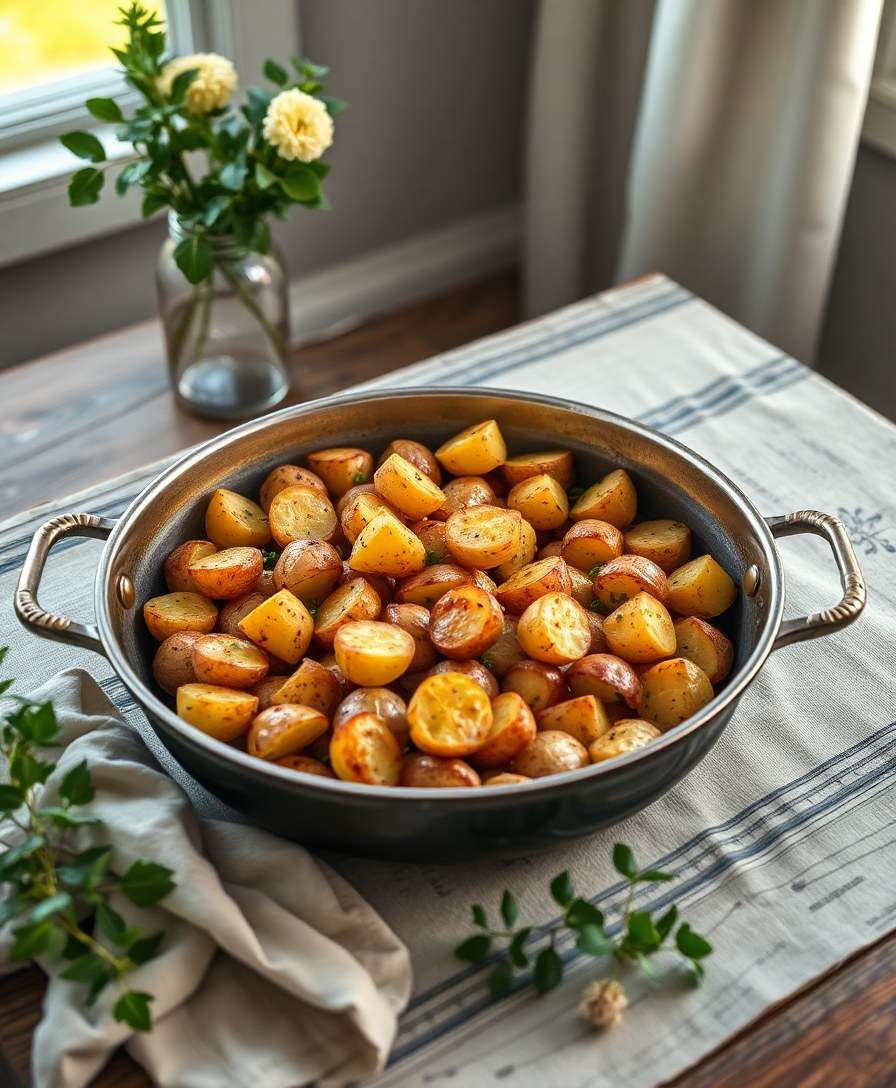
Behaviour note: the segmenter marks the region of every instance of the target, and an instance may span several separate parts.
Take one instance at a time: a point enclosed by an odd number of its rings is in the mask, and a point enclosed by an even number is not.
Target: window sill
[[[880,151],[896,159],[896,78],[878,77],[872,81],[862,131],[862,141]]]

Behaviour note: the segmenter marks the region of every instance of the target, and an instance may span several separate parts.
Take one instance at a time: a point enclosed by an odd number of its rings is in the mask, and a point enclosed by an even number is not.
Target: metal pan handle
[[[831,608],[782,622],[773,649],[777,649],[788,644],[829,634],[844,628],[855,620],[863,610],[867,597],[864,579],[844,524],[835,516],[815,510],[804,510],[785,515],[769,517],[766,521],[775,538],[806,533],[821,536],[829,542],[839,573],[843,592],[841,600]]]
[[[14,600],[16,616],[25,627],[41,637],[84,647],[99,653],[105,653],[96,626],[79,622],[43,609],[38,602],[37,594],[46,559],[56,542],[70,536],[84,536],[102,539],[107,539],[115,523],[108,519],[88,513],[67,513],[51,519],[43,524],[34,534],[19,578]]]

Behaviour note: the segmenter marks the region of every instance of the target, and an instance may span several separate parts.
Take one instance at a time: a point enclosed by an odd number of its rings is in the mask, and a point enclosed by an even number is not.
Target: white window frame
[[[877,51],[862,132],[863,141],[888,155],[896,157],[896,0],[885,0],[880,26]]]
[[[109,161],[124,164],[133,154],[131,146],[115,140],[114,127],[101,125],[87,115],[82,103],[88,96],[113,97],[126,109],[138,99],[113,68],[96,70],[40,87],[0,96],[7,109],[0,111],[0,267],[141,223],[139,189],[132,189],[121,199],[107,183],[97,205],[70,209],[66,193],[70,175],[82,165],[57,141],[60,134],[75,128],[90,129],[103,141]],[[263,5],[240,0],[166,0],[169,32],[178,52],[215,51],[232,58],[244,84],[262,81],[261,64],[269,54],[279,58],[285,51],[298,52],[297,0],[264,0]]]

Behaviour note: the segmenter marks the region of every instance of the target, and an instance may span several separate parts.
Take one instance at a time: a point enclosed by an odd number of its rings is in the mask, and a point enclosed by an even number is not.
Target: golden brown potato
[[[650,663],[669,656],[675,652],[676,639],[672,620],[665,606],[648,594],[641,592],[621,605],[604,620],[604,632],[611,652],[631,663]]]
[[[535,718],[531,710],[521,697],[515,692],[507,691],[492,699],[492,713],[493,719],[491,729],[482,746],[470,757],[473,764],[480,769],[499,768],[510,762],[534,737],[537,732]]]
[[[662,569],[650,560],[640,556],[622,555],[603,564],[594,576],[593,589],[594,595],[600,606],[608,613],[627,600],[642,592],[648,593],[663,604],[667,604],[669,599],[668,581]]]
[[[496,640],[502,631],[504,617],[500,605],[492,594],[474,585],[467,585],[450,590],[439,599],[431,610],[429,631],[432,642],[444,656],[459,660],[480,657]]]
[[[318,759],[303,755],[287,755],[276,761],[277,765],[301,773],[336,779],[334,772],[324,763]]]
[[[710,619],[727,610],[737,598],[737,590],[733,581],[724,569],[709,555],[703,555],[674,570],[668,580],[670,609],[682,615]]]
[[[338,729],[343,723],[359,714],[366,713],[372,714],[383,721],[393,733],[402,749],[408,744],[410,727],[407,718],[407,706],[404,700],[396,693],[387,688],[366,687],[357,689],[344,697],[336,709],[332,723],[334,729]]]
[[[255,695],[258,700],[257,713],[265,710],[274,703],[272,697],[277,690],[283,686],[285,677],[279,675],[275,676],[270,674],[257,684],[252,686],[249,690],[251,694]]]
[[[214,685],[198,683],[192,683],[180,686],[176,692],[177,713],[179,717],[215,739],[228,743],[245,733],[257,711],[258,699],[250,693]]]
[[[526,656],[519,644],[517,633],[518,620],[512,616],[505,616],[501,633],[482,658],[482,662],[494,675],[499,680],[503,678],[511,667],[521,661],[525,660]]]
[[[675,622],[676,644],[676,656],[688,659],[700,667],[706,674],[713,685],[719,684],[729,673],[733,665],[734,652],[732,643],[719,629],[697,617],[688,617]]]
[[[200,592],[189,573],[189,567],[191,563],[200,558],[211,555],[217,550],[214,544],[209,541],[201,540],[189,540],[173,550],[166,560],[164,566],[164,575],[167,587],[170,592]]]
[[[604,629],[604,619],[594,611],[589,608],[586,611],[586,617],[588,621],[591,632],[591,641],[588,652],[590,654],[607,652],[609,648]]]
[[[562,550],[562,540],[550,540],[538,549],[536,555],[538,560],[550,558],[560,557]]]
[[[589,764],[588,753],[584,746],[570,734],[557,730],[548,730],[537,733],[527,746],[517,755],[512,764],[512,772],[531,778],[538,778],[583,768]]]
[[[433,676],[449,672],[463,674],[481,686],[490,699],[496,698],[500,690],[496,678],[488,668],[479,661],[474,659],[467,660],[445,660],[438,663],[420,677],[420,682],[428,676]],[[412,691],[419,685],[415,684]]]
[[[357,620],[341,625],[335,634],[333,647],[337,662],[344,675],[352,682],[367,687],[380,687],[392,682],[405,672],[413,659],[416,647],[414,640],[408,632],[391,624],[373,620]]]
[[[588,610],[594,600],[592,580],[582,571],[577,568],[568,565],[571,584],[570,595],[580,604]]]
[[[422,753],[413,753],[405,759],[400,785],[404,787],[435,788],[448,788],[477,787],[481,785],[479,775],[467,762],[456,758],[442,758]]]
[[[508,486],[512,488],[524,480],[541,475],[552,476],[566,491],[571,485],[574,478],[574,465],[572,453],[568,450],[554,450],[550,451],[541,451],[519,455],[507,459],[501,469]]]
[[[630,527],[624,534],[625,553],[643,556],[657,564],[665,573],[669,574],[688,560],[691,549],[691,531],[683,522],[667,519],[659,519],[639,523]]]
[[[577,522],[570,527],[562,540],[560,553],[567,563],[585,573],[591,572],[596,565],[605,563],[623,554],[623,535],[616,527],[607,522],[594,519],[584,519]]]
[[[274,495],[269,509],[270,527],[274,539],[281,548],[285,548],[290,542],[300,540],[331,540],[337,528],[337,518],[335,510],[328,496],[315,487],[307,484],[300,484],[285,488]]]
[[[181,631],[166,638],[159,646],[152,663],[153,674],[157,684],[166,692],[173,695],[180,686],[197,682],[197,678],[192,663],[192,648],[197,639],[204,637],[199,632],[189,631]]]
[[[396,598],[399,603],[412,603],[431,609],[444,593],[464,585],[470,584],[472,579],[471,572],[454,564],[437,563],[432,565],[415,575],[401,581],[397,586]]]
[[[506,444],[496,421],[492,419],[478,423],[467,428],[447,441],[435,451],[435,455],[443,467],[456,476],[480,475],[496,468],[503,464],[507,456]]]
[[[409,525],[410,530],[419,537],[424,546],[428,565],[439,564],[452,561],[446,540],[446,522],[430,518],[424,518]]]
[[[289,664],[296,664],[304,655],[308,648],[314,629],[314,622],[304,604],[285,588],[268,598],[240,621],[238,625],[243,634],[259,646]]]
[[[530,658],[553,664],[566,664],[579,659],[588,652],[591,642],[591,629],[584,609],[571,597],[564,593],[548,593],[534,601],[525,611],[520,618],[517,630],[517,636],[521,647]]]
[[[304,658],[298,668],[289,676],[281,679],[281,683],[270,696],[270,704],[292,703],[311,707],[318,710],[329,718],[335,710],[343,694],[342,686],[336,675],[329,669],[310,658]]]
[[[375,591],[380,600],[381,606],[384,606],[392,600],[395,580],[389,577],[367,572],[362,576]],[[351,566],[346,559],[343,563],[343,574],[339,585],[354,581],[361,577]]]
[[[491,485],[482,476],[462,476],[448,481],[442,490],[445,496],[443,505],[431,515],[437,519],[445,520],[457,511],[481,505],[497,506],[497,496]]]
[[[358,491],[345,505],[340,514],[340,525],[347,540],[353,544],[361,532],[377,514],[385,510],[402,520],[402,515],[375,491],[362,491],[358,489],[353,489]]]
[[[428,447],[417,441],[405,439],[395,439],[389,443],[378,460],[378,465],[384,464],[393,453],[397,453],[431,479],[437,486],[441,484],[442,475],[440,466],[434,454]]]
[[[680,657],[656,663],[640,676],[641,688],[640,713],[642,717],[664,731],[679,724],[696,713],[712,699],[714,694],[712,686],[705,672],[693,662]]]
[[[572,584],[568,568],[564,560],[558,556],[538,560],[523,567],[498,587],[495,596],[507,612],[520,616],[534,601],[547,594],[556,593],[571,594]]]
[[[446,672],[424,678],[414,693],[408,706],[411,739],[418,749],[432,755],[448,757],[463,757],[476,751],[487,740],[492,724],[491,702],[482,687],[473,680],[460,673]]]
[[[253,591],[258,593],[265,597],[271,596],[275,591],[275,587],[273,577],[273,570],[264,569],[261,574],[254,584]]]
[[[510,691],[518,693],[532,710],[536,712],[569,698],[569,690],[563,673],[556,668],[543,662],[526,659],[510,667],[502,680],[502,691],[506,692]]]
[[[307,455],[308,467],[322,479],[331,496],[337,499],[347,492],[352,486],[365,483],[370,479],[373,468],[373,459],[371,454],[363,449],[344,447],[336,447],[317,451]]]
[[[489,786],[501,786],[516,785],[531,781],[528,776],[504,771],[493,775],[483,780],[482,784]]]
[[[267,516],[260,506],[247,498],[231,490],[220,488],[213,493],[206,512],[205,519],[206,535],[218,548],[243,547],[263,548],[271,538],[271,532]]]
[[[189,592],[175,592],[151,598],[143,605],[143,614],[146,625],[152,636],[161,642],[172,635],[183,631],[210,632],[214,628],[219,611],[211,601],[197,593]]]
[[[314,635],[324,647],[332,648],[336,632],[341,625],[354,620],[377,619],[382,611],[381,599],[370,583],[365,578],[357,577],[351,581],[342,584],[327,597],[318,607],[314,623]]]
[[[513,558],[520,543],[522,518],[518,512],[491,506],[482,505],[456,512],[449,517],[446,524],[446,544],[457,563],[465,567],[485,570],[493,568]]]
[[[326,494],[326,486],[320,477],[306,468],[290,464],[285,464],[276,467],[268,474],[261,486],[259,497],[259,503],[263,510],[267,512],[275,495],[280,491],[288,487],[303,484],[314,487]]]
[[[192,662],[197,681],[236,689],[247,689],[264,679],[269,669],[268,658],[264,652],[247,640],[219,633],[201,635],[192,646]]]
[[[637,495],[633,482],[625,470],[619,469],[609,473],[597,483],[588,488],[576,502],[570,511],[570,516],[574,522],[586,519],[595,519],[607,522],[619,529],[625,529],[633,522],[637,511]]]
[[[535,530],[554,530],[565,523],[569,512],[568,498],[562,485],[554,477],[545,474],[525,479],[513,487],[507,497],[508,508],[519,511]]]
[[[534,560],[537,547],[537,537],[535,531],[526,519],[521,519],[519,542],[512,556],[495,568],[495,575],[500,581],[505,581]]]
[[[575,696],[592,694],[603,703],[623,702],[633,709],[639,705],[641,685],[637,674],[630,664],[619,657],[605,653],[592,653],[572,664],[564,675],[571,691]]]
[[[592,763],[597,763],[620,756],[644,747],[661,735],[660,731],[649,723],[639,719],[619,719],[612,728],[589,747],[589,756]]]
[[[406,578],[426,568],[426,552],[419,538],[391,512],[384,510],[376,514],[360,533],[353,544],[349,562],[353,569],[363,573],[367,572],[399,578]]]
[[[239,626],[240,621],[271,595],[256,591],[252,591],[239,598],[225,602],[220,609],[217,625],[217,630],[221,633],[242,639],[243,634]]]
[[[385,786],[396,786],[399,782],[403,766],[402,752],[398,742],[386,723],[371,713],[360,713],[349,719],[334,730],[330,745],[330,757],[332,768],[340,779],[346,781]]]
[[[232,547],[192,560],[188,569],[197,591],[207,597],[217,599],[231,599],[243,596],[252,590],[255,583],[263,571],[263,555],[257,547]]]
[[[384,622],[395,625],[405,631],[413,638],[415,645],[414,656],[408,669],[409,672],[418,672],[427,670],[437,661],[438,654],[429,634],[430,613],[424,606],[407,603],[399,604],[391,603],[385,609],[383,615]]]
[[[329,723],[325,715],[318,710],[307,706],[283,703],[271,706],[257,715],[251,723],[247,739],[247,750],[249,754],[269,761],[277,761],[289,755],[299,753],[327,731]]]
[[[428,475],[398,453],[392,453],[374,473],[374,484],[379,495],[405,516],[415,520],[426,517],[443,505],[445,498],[444,494]]]
[[[322,601],[331,592],[342,577],[343,565],[341,558],[332,544],[321,540],[296,540],[287,544],[276,563],[273,573],[274,586],[276,590],[287,589],[305,603]]]
[[[602,704],[594,695],[586,694],[569,699],[539,711],[536,717],[538,731],[558,731],[566,733],[574,737],[586,748],[610,729],[611,723]]]
[[[358,497],[363,494],[376,494],[376,489],[372,480],[363,484],[354,485],[338,499],[335,505],[337,515],[340,520],[346,507]]]

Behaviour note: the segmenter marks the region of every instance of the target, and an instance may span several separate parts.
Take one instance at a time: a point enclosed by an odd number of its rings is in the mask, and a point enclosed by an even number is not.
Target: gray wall
[[[281,233],[292,275],[301,275],[519,199],[522,124],[530,30],[536,0],[300,0],[302,49],[310,57],[333,68],[329,89],[352,104],[338,123],[335,145],[327,157],[334,167],[326,187],[335,210],[314,214],[297,208]],[[155,306],[153,271],[163,226],[153,223],[0,270],[0,365],[15,363],[153,315]],[[89,207],[70,214],[90,215]]]

